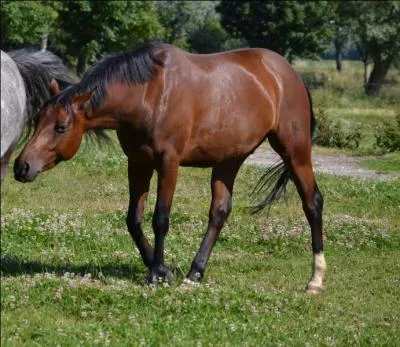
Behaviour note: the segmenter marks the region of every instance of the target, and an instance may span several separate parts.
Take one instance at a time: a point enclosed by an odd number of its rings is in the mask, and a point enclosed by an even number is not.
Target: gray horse
[[[26,129],[26,136],[29,136],[36,114],[41,108],[52,96],[51,90],[52,80],[57,80],[62,88],[76,82],[76,78],[72,76],[64,65],[59,57],[48,51],[35,51],[27,49],[22,49],[6,53],[1,50],[1,159],[1,183],[5,177],[7,172],[8,163],[12,154]]]

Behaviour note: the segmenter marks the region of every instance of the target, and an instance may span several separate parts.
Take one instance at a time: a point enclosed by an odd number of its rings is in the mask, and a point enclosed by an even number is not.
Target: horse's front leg
[[[128,229],[142,257],[144,264],[150,269],[153,262],[153,249],[149,244],[143,232],[141,224],[144,210],[148,195],[150,181],[154,170],[152,166],[148,164],[132,162],[129,158],[128,163],[129,185],[130,195],[129,208],[127,218],[127,223]]]
[[[154,255],[150,273],[148,277],[148,282],[151,283],[155,281],[162,280],[169,282],[173,282],[173,274],[164,263],[164,240],[169,228],[169,220],[172,201],[176,185],[179,166],[178,160],[172,156],[167,154],[164,154],[159,165],[157,165],[158,178],[157,195],[157,200],[152,222],[155,235]]]

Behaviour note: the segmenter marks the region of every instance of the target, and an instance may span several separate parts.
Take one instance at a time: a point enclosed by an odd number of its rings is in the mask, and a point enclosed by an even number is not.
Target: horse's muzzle
[[[24,161],[21,161],[21,162],[17,160],[14,165],[14,175],[16,180],[24,183],[33,181],[35,179],[39,172],[32,172],[32,170],[30,170],[30,166],[28,162]]]

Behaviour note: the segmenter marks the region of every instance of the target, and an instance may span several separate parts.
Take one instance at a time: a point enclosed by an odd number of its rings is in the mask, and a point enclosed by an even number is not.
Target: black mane
[[[79,83],[70,86],[52,100],[57,105],[62,105],[66,107],[70,115],[74,116],[70,103],[72,97],[76,95],[81,95],[88,91],[94,90],[91,100],[91,106],[93,110],[97,109],[102,103],[107,95],[106,87],[108,83],[115,81],[121,81],[130,84],[142,84],[152,79],[157,73],[157,65],[162,66],[164,65],[162,60],[154,55],[154,49],[163,45],[162,41],[153,41],[143,45],[138,49],[134,51],[107,56],[96,63],[86,72]]]
[[[24,82],[27,100],[27,110],[28,128],[32,128],[34,119],[37,114],[44,105],[52,96],[50,92],[51,79],[57,80],[61,88],[63,88],[77,81],[70,73],[60,58],[49,51],[36,51],[32,49],[25,48],[8,52],[7,53],[16,64]]]

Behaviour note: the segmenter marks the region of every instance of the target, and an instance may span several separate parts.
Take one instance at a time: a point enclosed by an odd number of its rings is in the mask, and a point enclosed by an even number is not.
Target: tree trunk
[[[48,37],[48,33],[43,33],[45,34],[41,35],[41,50],[42,52],[46,51],[47,47]]]
[[[374,59],[374,63],[373,68],[370,75],[367,83],[365,87],[365,91],[367,95],[378,96],[382,87],[384,83],[385,78],[389,70],[390,64],[383,62],[379,60]]]
[[[364,69],[364,78],[363,85],[365,89],[368,81],[368,62],[364,60],[363,59]]]
[[[341,42],[337,39],[336,38],[334,42],[335,46],[335,54],[336,64],[336,68],[338,72],[341,72],[342,68],[342,47]]]
[[[368,69],[369,55],[364,46],[359,44],[356,45],[356,46],[359,53],[362,61],[364,65],[364,79],[363,84],[365,90],[367,85],[368,79]]]

